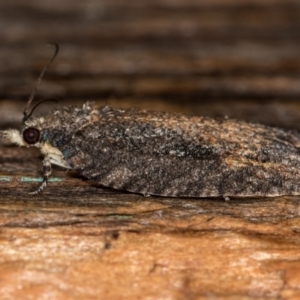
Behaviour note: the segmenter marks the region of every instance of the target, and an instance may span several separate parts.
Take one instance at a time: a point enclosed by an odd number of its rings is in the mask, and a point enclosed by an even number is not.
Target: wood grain
[[[27,193],[36,188],[41,177],[42,157],[36,150],[4,146],[0,150],[0,299],[296,299],[300,298],[300,220],[299,197],[232,199],[228,202],[223,199],[184,199],[148,197],[104,189],[74,173],[55,168],[47,190],[34,198]],[[78,104],[89,99],[119,107],[138,107],[210,116],[225,116],[299,130],[300,104],[300,41],[300,5],[298,0],[225,0],[97,1],[36,1],[13,0],[0,2],[1,45],[0,52],[0,128],[20,126],[24,104],[37,77],[53,50],[44,46],[49,42],[58,42],[61,48],[59,56],[46,75],[38,91],[37,99],[58,98],[61,104]],[[56,104],[48,104],[40,107],[37,113],[45,113]]]

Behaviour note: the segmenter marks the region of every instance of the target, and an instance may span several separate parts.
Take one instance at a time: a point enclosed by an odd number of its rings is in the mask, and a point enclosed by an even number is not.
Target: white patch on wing
[[[46,155],[50,158],[50,162],[53,164],[60,166],[64,168],[71,169],[70,165],[66,162],[62,153],[58,148],[52,146],[50,143],[47,142],[42,145],[41,146],[40,151],[41,149],[42,154]]]

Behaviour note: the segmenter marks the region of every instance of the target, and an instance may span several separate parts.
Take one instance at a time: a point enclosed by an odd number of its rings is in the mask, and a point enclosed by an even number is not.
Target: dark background
[[[52,54],[52,49],[45,46],[49,42],[60,43],[60,53],[42,82],[36,100],[48,98],[59,99],[61,104],[82,102],[92,100],[119,106],[131,106],[201,115],[226,116],[299,129],[300,101],[300,2],[296,0],[164,0],[158,1],[148,0],[138,1],[134,0],[44,1],[11,0],[0,2],[0,112],[0,126],[9,123],[18,123],[26,100],[39,73]],[[48,103],[39,110],[44,111],[54,106]]]

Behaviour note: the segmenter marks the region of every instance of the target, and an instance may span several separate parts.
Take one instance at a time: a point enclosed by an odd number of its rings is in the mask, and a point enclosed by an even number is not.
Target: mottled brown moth
[[[300,176],[300,155],[299,151],[300,139],[299,133],[262,125],[227,119],[215,119],[204,117],[197,117],[161,112],[152,112],[136,109],[117,109],[107,106],[99,108],[90,103],[86,103],[81,107],[63,107],[41,117],[34,117],[28,111],[34,96],[36,88],[43,75],[58,52],[58,46],[56,46],[56,52],[42,72],[29,99],[24,114],[22,130],[9,129],[0,133],[2,139],[22,146],[39,148],[44,156],[43,167],[43,184],[32,194],[37,194],[46,187],[52,164],[75,170],[87,178],[107,187],[147,195],[155,195],[177,197],[228,197],[235,196],[242,197],[292,195],[300,194],[299,182]]]

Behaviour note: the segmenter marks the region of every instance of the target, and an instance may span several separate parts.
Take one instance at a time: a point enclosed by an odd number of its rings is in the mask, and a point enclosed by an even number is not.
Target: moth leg
[[[51,166],[50,157],[46,155],[43,161],[43,181],[41,185],[36,191],[29,193],[31,195],[35,195],[39,193],[46,188],[48,181],[48,179],[51,174]]]

